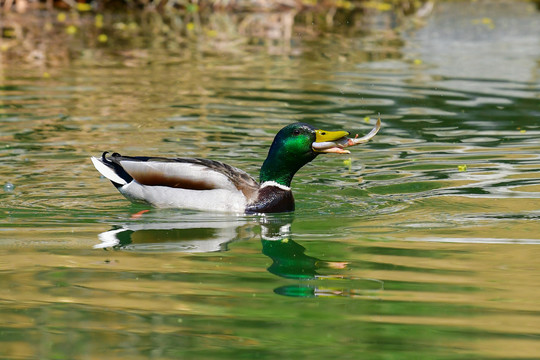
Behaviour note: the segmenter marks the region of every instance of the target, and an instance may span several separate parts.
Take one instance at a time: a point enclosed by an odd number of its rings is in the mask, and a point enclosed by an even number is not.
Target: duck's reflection
[[[356,296],[350,289],[346,290],[334,287],[322,286],[322,282],[329,280],[350,280],[341,275],[322,275],[317,272],[321,269],[343,270],[349,263],[338,261],[327,261],[307,255],[306,249],[292,239],[291,228],[294,214],[285,214],[252,218],[234,217],[224,217],[209,218],[207,214],[183,214],[180,222],[168,217],[168,222],[155,222],[151,221],[127,223],[98,235],[100,242],[94,248],[119,249],[147,252],[186,252],[193,253],[227,251],[227,244],[235,241],[248,240],[257,237],[255,228],[260,226],[260,236],[262,243],[262,253],[273,260],[267,271],[283,278],[299,280],[296,284],[279,287],[273,291],[281,295],[302,297],[323,296]],[[361,286],[362,296],[366,296],[365,291],[377,291],[382,289],[382,283],[376,280],[356,279],[355,284],[359,281],[370,283]]]
[[[93,248],[108,248],[150,252],[186,252],[195,253],[223,251],[227,251],[227,244],[240,238],[242,233],[241,228],[247,225],[245,219],[234,217],[209,217],[202,214],[189,214],[175,219],[175,215],[167,214],[168,221],[148,219],[143,222],[130,222],[98,235],[100,242]]]
[[[271,273],[284,278],[302,280],[296,284],[277,287],[274,292],[281,295],[299,297],[339,296],[356,297],[373,297],[379,291],[383,289],[383,282],[375,279],[355,279],[341,275],[322,275],[317,270],[326,269],[342,270],[347,267],[349,263],[342,261],[329,261],[306,255],[306,248],[291,239],[291,230],[292,216],[288,219],[281,217],[265,217],[260,220],[261,230],[262,250],[263,254],[271,258],[273,262],[267,270]]]
[[[285,278],[298,279],[314,279],[320,277],[316,270],[322,267],[331,267],[332,262],[325,261],[305,254],[306,249],[296,242],[291,239],[291,224],[293,219],[291,215],[289,218],[279,217],[265,217],[260,220],[261,229],[262,253],[272,259],[273,263],[268,269],[269,272]]]

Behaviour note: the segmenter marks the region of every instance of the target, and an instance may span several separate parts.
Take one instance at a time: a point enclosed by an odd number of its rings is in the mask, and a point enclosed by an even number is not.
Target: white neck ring
[[[286,191],[291,191],[291,188],[287,186],[280,184],[274,181],[265,181],[260,185],[260,189],[270,186],[276,187]]]

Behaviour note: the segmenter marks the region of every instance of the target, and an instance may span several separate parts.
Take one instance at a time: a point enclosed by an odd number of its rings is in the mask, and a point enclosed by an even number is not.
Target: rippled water
[[[382,30],[363,38],[336,38],[296,42],[290,55],[270,55],[263,46],[228,55],[194,54],[189,58],[159,52],[133,58],[111,57],[104,63],[81,59],[68,68],[3,67],[0,82],[0,200],[0,359],[151,358],[283,358],[456,359],[536,359],[540,353],[539,263],[540,253],[540,41],[540,13],[528,2],[485,6],[439,3],[423,26],[403,31],[399,38]],[[262,218],[173,210],[156,210],[128,203],[92,166],[88,158],[109,149],[123,154],[204,157],[224,161],[256,175],[276,131],[290,122],[303,121],[331,130],[345,129],[363,134],[370,130],[379,112],[384,125],[375,140],[345,157],[321,156],[298,173],[293,183],[298,210],[293,214]]]

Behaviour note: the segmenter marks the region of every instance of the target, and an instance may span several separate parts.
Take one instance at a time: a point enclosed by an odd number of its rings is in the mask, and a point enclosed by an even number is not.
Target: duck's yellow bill
[[[339,146],[335,141],[345,138],[350,133],[346,131],[327,131],[319,129],[320,130],[315,130],[316,136],[316,141],[312,145],[313,151],[321,153],[331,153],[346,154],[350,152],[347,150],[343,150],[343,146]]]
[[[340,139],[350,134],[346,131],[327,131],[319,129],[315,130],[316,136],[316,141],[317,143],[333,141]]]

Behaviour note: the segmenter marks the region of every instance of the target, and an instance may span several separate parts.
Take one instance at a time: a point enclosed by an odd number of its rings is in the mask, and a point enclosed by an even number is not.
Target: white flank
[[[115,171],[106,165],[99,159],[95,157],[91,157],[91,159],[95,167],[103,176],[112,181],[118,184],[123,185],[127,184],[127,182],[115,173]]]
[[[290,191],[291,189],[290,187],[280,184],[274,181],[266,181],[261,184],[260,189],[270,186],[277,187],[281,189],[286,191]]]
[[[136,180],[118,189],[125,197],[133,201],[140,202],[145,202],[159,208],[179,208],[208,211],[240,213],[244,213],[247,201],[243,193],[235,188],[234,190],[223,189],[203,190],[193,190],[177,188],[173,188],[165,186],[147,186],[139,184]]]

